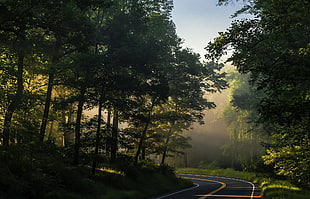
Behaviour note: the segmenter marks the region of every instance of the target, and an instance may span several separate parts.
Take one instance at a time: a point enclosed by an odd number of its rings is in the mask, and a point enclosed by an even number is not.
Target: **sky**
[[[172,19],[175,23],[178,36],[184,39],[184,47],[191,48],[203,58],[206,53],[204,49],[208,43],[218,36],[218,32],[224,32],[236,18],[231,18],[232,15],[243,6],[243,3],[236,3],[225,6],[217,6],[218,0],[174,0],[174,8],[172,12]],[[217,109],[207,110],[204,117],[205,125],[194,125],[192,129],[185,133],[186,136],[190,136],[192,148],[187,150],[190,166],[196,166],[197,163],[202,161],[208,161],[210,162],[218,157],[222,157],[222,152],[221,147],[229,141],[229,134],[225,122],[219,118],[219,114],[222,112],[228,101],[228,91],[226,89],[221,93],[212,94],[212,96],[208,96],[209,100],[213,101],[217,104]]]
[[[236,19],[231,18],[231,14],[232,15],[243,6],[243,2],[236,3],[230,4],[226,6],[217,6],[218,0],[174,0],[174,8],[172,12],[172,19],[175,23],[178,36],[184,39],[184,47],[192,48],[194,52],[199,53],[202,57],[207,53],[204,49],[210,41],[214,38],[218,36],[218,32],[223,32],[230,26],[231,22]]]

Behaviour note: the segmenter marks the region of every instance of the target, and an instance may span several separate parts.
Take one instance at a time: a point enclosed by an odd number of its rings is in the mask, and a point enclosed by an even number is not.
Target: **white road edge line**
[[[219,176],[211,176],[209,177],[214,177],[228,179],[238,181],[244,182],[250,184],[252,186],[252,190],[251,197],[250,199],[253,199],[254,194],[255,190],[255,184],[249,181],[244,180],[235,178],[231,178]]]
[[[193,184],[196,186],[185,189],[175,192],[171,193],[170,194],[159,197],[155,198],[157,199],[160,199],[168,197],[179,193],[191,190],[199,187],[200,185],[196,183]]]
[[[243,182],[245,182],[251,185],[252,185],[253,189],[252,187],[251,199],[253,199],[254,194],[255,190],[255,184],[249,181],[236,178],[228,178],[219,176],[222,178],[224,178],[238,181]]]
[[[232,180],[243,182],[247,183],[253,186],[252,187],[251,199],[253,199],[255,190],[255,184],[253,184],[253,183],[249,181],[236,178],[230,178],[219,176],[209,176],[210,177],[222,178]],[[209,177],[207,176],[209,175],[201,175],[204,176]],[[190,175],[189,173],[188,175]]]
[[[244,180],[235,178],[231,178],[219,176],[209,176],[209,177],[214,177],[227,179],[239,181],[247,183],[251,185],[252,187],[252,189],[251,198],[249,199],[253,199],[256,186],[255,188],[255,184],[249,181]],[[191,174],[180,173],[178,174],[185,175],[193,175]],[[208,177],[208,176],[209,175],[201,175],[199,176],[204,176]]]

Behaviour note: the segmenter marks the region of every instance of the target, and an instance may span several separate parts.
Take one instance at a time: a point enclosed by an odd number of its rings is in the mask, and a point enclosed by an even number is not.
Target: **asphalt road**
[[[155,199],[203,199],[207,198],[214,199],[238,199],[236,198],[245,199],[253,199],[260,198],[260,189],[254,183],[247,181],[239,179],[228,178],[222,177],[201,175],[185,174],[178,174],[180,177],[190,179],[194,182],[194,187],[193,187],[176,192],[170,193],[154,198]]]

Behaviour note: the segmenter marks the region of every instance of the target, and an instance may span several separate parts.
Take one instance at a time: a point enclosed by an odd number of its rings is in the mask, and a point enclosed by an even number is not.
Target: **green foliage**
[[[217,160],[215,160],[210,163],[206,163],[202,161],[199,163],[198,168],[201,169],[206,169],[213,170],[218,169],[220,168],[219,164]]]
[[[301,146],[297,145],[295,146],[287,146],[282,148],[272,149],[271,149],[267,151],[267,155],[263,156],[264,159],[266,164],[268,164],[273,165],[276,170],[277,170],[277,174],[287,176],[293,181],[297,183],[302,186],[306,186],[303,183],[308,181],[310,177],[309,171],[310,169],[310,161],[309,159],[305,159],[305,157],[310,157],[310,153],[308,149],[309,148],[302,148]]]
[[[270,152],[266,157],[267,163],[274,166],[277,173],[288,176],[297,183],[308,186],[309,181],[308,172],[304,172],[304,163],[296,165],[292,164],[289,157],[284,158],[285,150],[293,151],[297,148],[301,150],[298,156],[297,153],[293,159],[301,159],[308,160],[309,156],[308,152],[309,148],[309,104],[309,78],[310,73],[309,66],[309,28],[310,20],[309,11],[310,5],[308,1],[304,0],[297,0],[293,2],[288,0],[281,1],[265,0],[254,0],[247,5],[240,12],[250,12],[254,16],[250,19],[235,20],[230,27],[212,42],[207,46],[208,53],[205,57],[215,60],[226,54],[227,50],[233,48],[232,56],[227,60],[232,62],[237,68],[239,72],[249,74],[251,86],[257,94],[262,94],[259,99],[257,108],[260,121],[268,128],[268,132],[272,137],[272,143],[265,145]],[[283,172],[282,167],[288,168],[290,172]],[[279,153],[283,154],[282,158],[278,158]],[[230,1],[224,0],[218,2],[223,3]],[[244,101],[248,98],[243,99],[239,97],[239,100]]]
[[[258,94],[253,91],[248,83],[248,77],[239,73],[236,71],[229,71],[227,75],[227,79],[230,89],[229,95],[230,101],[224,110],[221,116],[227,124],[230,135],[230,142],[223,146],[223,154],[231,158],[231,163],[230,167],[236,169],[246,171],[257,171],[263,169],[260,156],[265,154],[265,149],[261,146],[261,142],[266,141],[266,136],[264,136],[264,130],[262,124],[259,124],[257,109],[258,100],[259,98]]]
[[[126,169],[128,174],[113,172],[106,170],[98,171],[96,176],[90,176],[90,170],[86,167],[73,167],[67,162],[62,161],[64,156],[62,149],[49,142],[45,142],[40,145],[31,144],[22,146],[20,145],[11,145],[9,151],[0,150],[0,169],[1,173],[0,182],[0,194],[1,198],[21,198],[25,199],[30,198],[34,199],[38,198],[42,199],[57,198],[61,199],[74,198],[125,198],[143,198],[186,187],[191,185],[187,181],[183,181],[175,177],[171,168],[164,168],[151,162],[141,164],[136,167],[134,164],[121,167]],[[120,163],[126,164],[123,160],[119,160]],[[131,169],[131,174],[127,171]]]
[[[13,197],[38,198],[43,197],[45,191],[50,191],[54,188],[58,187],[59,180],[56,175],[52,174],[60,167],[63,167],[61,162],[56,162],[54,158],[62,157],[60,155],[52,144],[46,143],[40,146],[34,147],[33,142],[28,145],[19,146],[19,145],[11,146],[9,150],[5,151],[1,150],[1,170],[5,173],[10,174],[1,179],[1,184],[3,184],[1,191],[2,192],[9,195],[13,193]],[[16,184],[13,184],[14,180],[16,181]]]
[[[57,0],[45,1],[41,0],[23,1],[6,0],[0,2],[0,98],[0,122],[1,172],[0,191],[1,197],[26,198],[99,198],[105,194],[115,198],[141,198],[148,196],[147,192],[154,193],[175,189],[180,182],[173,175],[172,169],[164,164],[164,158],[172,153],[180,153],[180,149],[189,147],[188,139],[180,135],[183,130],[188,129],[193,122],[202,122],[204,109],[214,108],[215,104],[206,100],[204,96],[205,92],[215,92],[226,88],[225,74],[220,71],[223,65],[212,62],[201,63],[197,54],[181,47],[181,39],[176,35],[175,26],[171,20],[172,0],[147,1],[143,0],[131,1],[124,0],[116,1],[85,1],[77,0],[67,1]],[[105,182],[99,183],[87,174],[90,164],[93,168],[92,173],[99,172],[103,180],[110,179],[115,182],[109,185]],[[161,154],[163,158],[161,167],[145,160],[148,155],[153,153]],[[111,167],[114,163],[120,174],[108,174],[95,169],[99,167]],[[100,106],[99,115],[88,121],[86,110],[93,110]],[[139,189],[144,182],[144,175],[153,179],[145,190]],[[127,124],[131,129],[122,132],[119,123]],[[117,196],[110,193],[121,189],[125,189]],[[154,191],[151,187],[161,181]],[[72,160],[76,167],[68,166]],[[133,153],[137,156],[133,162]],[[102,114],[106,109],[107,115]],[[139,179],[136,183],[133,178]]]

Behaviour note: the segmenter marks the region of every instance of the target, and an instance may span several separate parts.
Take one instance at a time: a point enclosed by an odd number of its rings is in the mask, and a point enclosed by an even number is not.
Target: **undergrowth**
[[[103,167],[97,170],[95,175],[91,175],[91,170],[90,166],[81,160],[82,164],[78,166],[72,166],[70,157],[68,157],[63,149],[57,147],[51,143],[44,143],[40,145],[34,143],[26,145],[11,145],[7,151],[0,148],[0,198],[3,199],[113,199],[138,199],[146,198],[163,193],[184,188],[190,186],[189,182],[175,177],[174,170],[169,167],[161,167],[150,162],[140,164],[136,165],[128,160],[123,159],[113,165],[102,162],[98,165]]]

